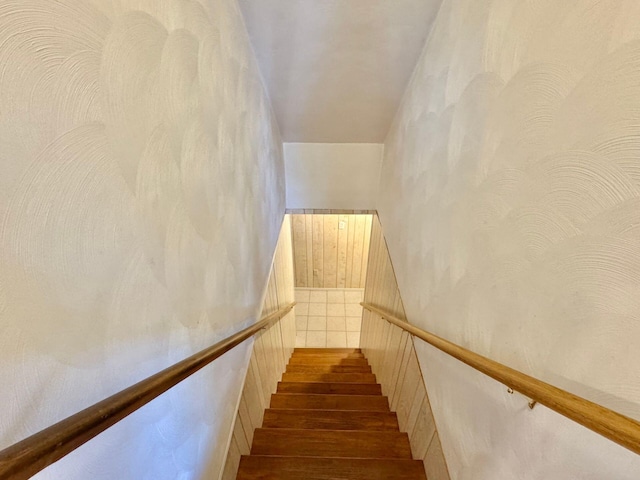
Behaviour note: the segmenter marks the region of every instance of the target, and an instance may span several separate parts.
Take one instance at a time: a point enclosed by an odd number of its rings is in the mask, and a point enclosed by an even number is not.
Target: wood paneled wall
[[[269,405],[271,396],[275,391],[288,362],[294,347],[296,334],[295,309],[271,327],[254,336],[254,345],[234,426],[233,435],[230,443],[225,466],[221,478],[225,480],[235,480],[241,455],[248,455],[253,439],[254,430],[262,425],[264,411]],[[290,219],[287,214],[282,227],[263,305],[261,318],[289,304],[294,301],[294,279]]]
[[[361,347],[368,359],[385,395],[389,398],[391,409],[396,412],[401,430],[408,433],[414,458],[423,460],[427,476],[431,480],[449,480],[449,475],[414,346],[412,337],[401,329],[391,324],[377,315],[365,310],[363,316],[361,339]],[[394,313],[399,318],[406,319],[399,290],[379,220],[374,215],[371,239],[371,251],[369,259],[367,280],[364,301]]]
[[[307,288],[364,288],[369,250],[372,215],[341,214],[293,214],[292,219],[293,245],[296,287]]]

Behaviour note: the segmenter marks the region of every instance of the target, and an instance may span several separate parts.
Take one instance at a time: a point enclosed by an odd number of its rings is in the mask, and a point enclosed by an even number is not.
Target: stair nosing
[[[397,413],[392,411],[364,411],[360,410],[340,409],[314,409],[319,412],[325,411],[330,412],[343,411],[347,412],[370,413],[388,413],[392,414],[397,415]],[[280,408],[268,407],[264,410],[285,411],[306,411],[309,409],[291,408]]]
[[[348,433],[362,433],[374,435],[402,435],[406,436],[407,440],[409,439],[407,432],[397,431],[383,431],[361,430],[346,430],[324,429],[313,429],[314,432],[332,432],[341,434]],[[272,431],[276,432],[280,434],[287,432],[305,434],[309,434],[309,429],[293,428],[279,428],[259,427],[254,430],[256,431],[261,430],[268,431]]]
[[[378,460],[388,462],[422,462],[422,460],[413,458],[409,459],[400,458],[368,457],[344,457],[324,456],[320,457],[310,456],[284,455],[253,454],[251,455],[241,455],[241,457],[255,457],[282,458],[284,459],[289,458],[303,459],[308,458],[319,458],[335,460],[348,460],[352,459],[365,460]]]

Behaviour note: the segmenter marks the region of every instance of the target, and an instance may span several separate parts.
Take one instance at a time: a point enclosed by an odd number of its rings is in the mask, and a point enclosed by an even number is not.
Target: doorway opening
[[[296,316],[296,348],[359,348],[360,336],[362,317],[362,308],[359,303],[363,301],[373,217],[372,213],[320,213],[316,211],[305,211],[305,213],[291,213],[291,220],[295,282]]]

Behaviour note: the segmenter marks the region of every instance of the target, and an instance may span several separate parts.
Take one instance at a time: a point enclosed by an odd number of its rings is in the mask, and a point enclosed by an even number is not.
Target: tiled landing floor
[[[359,304],[363,298],[364,289],[320,289],[298,288],[295,291],[297,305],[296,310],[296,325],[297,329],[296,342],[296,347],[355,348],[359,348],[362,312],[362,308]]]

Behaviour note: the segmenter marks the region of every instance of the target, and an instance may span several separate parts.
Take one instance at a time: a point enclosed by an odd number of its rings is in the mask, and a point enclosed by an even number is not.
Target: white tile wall
[[[308,304],[309,308],[309,316],[325,316],[326,318],[327,312],[327,304],[325,303],[310,303]]]
[[[297,304],[296,309],[296,347],[358,348],[360,344],[360,335],[362,315],[362,308],[359,304],[363,299],[364,289],[321,289],[299,288],[295,290]]]
[[[327,317],[327,331],[340,331],[347,332],[346,325],[346,321],[345,317]]]
[[[309,319],[307,323],[307,331],[327,331],[327,320],[326,316],[308,316]]]
[[[308,331],[306,337],[306,347],[326,347],[327,339],[327,331]]]

